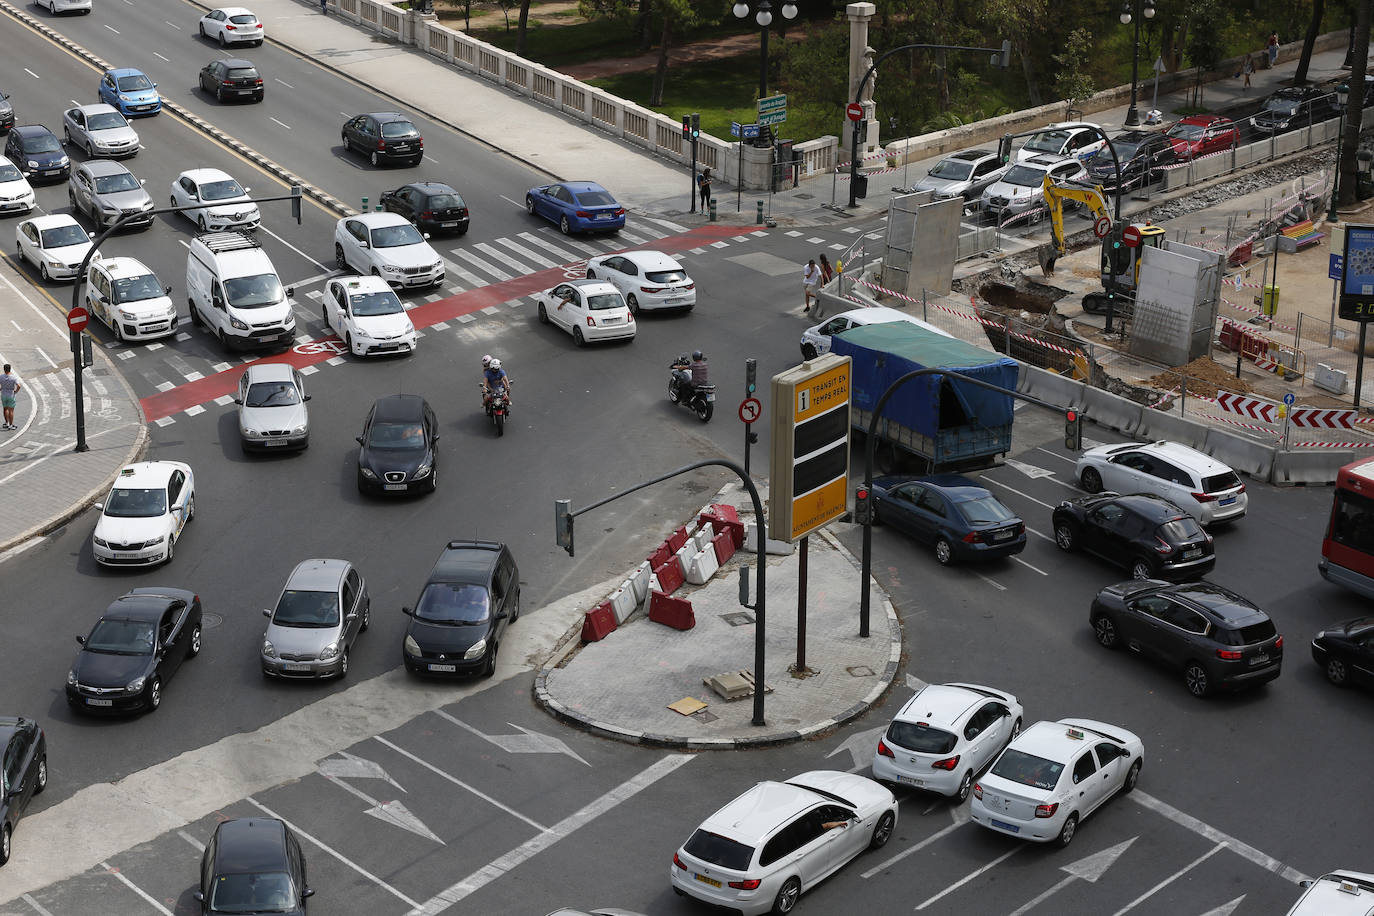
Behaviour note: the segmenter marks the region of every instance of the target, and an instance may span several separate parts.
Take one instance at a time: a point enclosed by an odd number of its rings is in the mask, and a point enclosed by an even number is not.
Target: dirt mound
[[[1180,386],[1180,375],[1186,376],[1190,391],[1200,395],[1213,396],[1216,390],[1223,390],[1238,394],[1250,394],[1254,388],[1243,378],[1239,379],[1209,357],[1200,357],[1187,364],[1158,374],[1146,380],[1146,384],[1166,391],[1170,391]]]

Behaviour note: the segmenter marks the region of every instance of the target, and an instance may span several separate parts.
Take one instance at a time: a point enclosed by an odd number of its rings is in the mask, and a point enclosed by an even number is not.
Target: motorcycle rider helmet
[[[705,359],[704,353],[702,351],[698,350],[693,352],[692,357],[693,361],[701,361]]]
[[[489,354],[485,354],[487,355],[483,355],[481,361],[483,369],[489,368],[490,365],[494,358]]]
[[[501,362],[499,358],[492,358],[488,364],[488,368],[495,370],[501,370]]]

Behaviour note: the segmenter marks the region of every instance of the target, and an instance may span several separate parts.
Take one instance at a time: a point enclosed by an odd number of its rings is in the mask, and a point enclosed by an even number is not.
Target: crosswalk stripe
[[[472,264],[479,269],[493,276],[498,281],[503,282],[513,279],[510,275],[473,254],[466,249],[456,249],[453,253]]]
[[[672,233],[677,234],[682,234],[690,231],[689,228],[668,220],[636,214],[636,222],[644,221],[661,225]]]
[[[510,257],[489,243],[479,243],[473,246],[486,255],[504,264],[517,272],[521,276],[529,272],[528,266]]]
[[[634,245],[647,245],[664,236],[660,235],[649,234],[645,237],[629,230],[622,230],[619,235],[623,239],[629,239]]]
[[[580,256],[576,253],[564,249],[549,242],[530,232],[521,232],[519,237],[552,253],[561,259],[563,263],[580,260]]]
[[[472,288],[476,288],[488,285],[487,281],[468,271],[461,266],[446,258],[442,258],[447,273],[457,277]]]
[[[581,253],[586,256],[592,256],[601,255],[602,251],[582,241],[576,240],[569,238],[562,238],[562,243]]]
[[[532,261],[542,268],[552,268],[561,265],[544,257],[510,239],[502,237],[495,240],[525,258]]]

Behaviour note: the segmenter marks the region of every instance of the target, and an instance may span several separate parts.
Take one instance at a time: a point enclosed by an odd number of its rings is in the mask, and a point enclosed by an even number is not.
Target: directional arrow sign
[[[385,771],[379,764],[369,760],[340,752],[337,759],[332,758],[321,761],[317,764],[317,771],[332,783],[359,798],[370,806],[364,813],[445,846],[444,841],[425,826],[422,821],[399,801],[381,802],[347,782],[345,778],[380,778],[397,788],[401,788]]]
[[[845,752],[849,753],[853,761],[852,771],[856,771],[871,763],[877,742],[885,731],[887,726],[883,725],[872,729],[850,735],[838,746],[826,755],[826,759]]]
[[[1094,884],[1135,841],[1139,837],[1133,837],[1128,840],[1062,867],[1061,870],[1068,873],[1066,877],[1013,912],[1010,916],[1020,916],[1052,896],[1076,880],[1084,880]]]
[[[337,759],[332,758],[321,761],[317,766],[318,771],[326,777],[347,778],[374,778],[383,780],[403,792],[407,791],[389,775],[381,765],[375,762],[340,751]]]
[[[1009,466],[1019,471],[1032,479],[1055,476],[1053,471],[1012,459],[1006,459],[1005,463]]]
[[[530,730],[513,723],[507,723],[518,730],[522,734],[489,735],[441,710],[435,710],[438,715],[465,730],[499,747],[506,752],[519,754],[550,753],[564,754],[590,767],[592,765],[565,744],[561,739]]]
[[[1245,898],[1245,894],[1227,903],[1206,912],[1201,916],[1231,916]]]

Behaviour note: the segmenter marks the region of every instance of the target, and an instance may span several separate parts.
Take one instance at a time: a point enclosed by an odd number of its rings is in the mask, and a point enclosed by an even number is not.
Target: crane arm
[[[1043,194],[1050,212],[1052,240],[1058,256],[1063,256],[1066,252],[1063,227],[1063,201],[1067,199],[1083,203],[1091,212],[1094,220],[1105,217],[1110,219],[1104,192],[1100,186],[1071,186],[1057,182],[1047,174],[1043,183]]]

